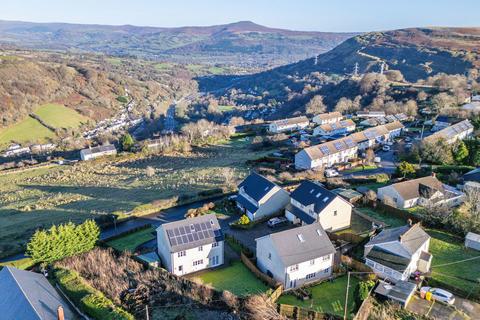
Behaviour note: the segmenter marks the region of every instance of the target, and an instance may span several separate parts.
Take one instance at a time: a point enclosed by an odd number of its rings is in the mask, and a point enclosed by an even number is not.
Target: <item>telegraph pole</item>
[[[380,70],[380,74],[382,75],[384,74],[385,66],[386,66],[385,61],[382,61]]]
[[[359,66],[357,61],[354,66],[354,70],[353,75],[354,77],[358,77]]]

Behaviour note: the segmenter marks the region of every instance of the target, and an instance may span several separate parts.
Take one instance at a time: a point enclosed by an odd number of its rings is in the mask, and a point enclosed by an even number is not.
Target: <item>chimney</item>
[[[436,177],[436,173],[432,171],[431,175],[432,177]]]
[[[413,223],[412,219],[408,219],[407,222],[410,227],[414,224]]]
[[[57,320],[65,320],[64,315],[64,310],[62,306],[59,306],[57,309]]]

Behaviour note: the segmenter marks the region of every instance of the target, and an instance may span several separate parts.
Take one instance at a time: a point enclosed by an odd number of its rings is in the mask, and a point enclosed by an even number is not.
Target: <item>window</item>
[[[203,251],[203,246],[199,246],[198,249],[198,251]]]
[[[178,269],[181,273],[183,270],[183,265],[180,265],[178,268]]]
[[[310,261],[310,265],[314,265],[315,263],[315,259],[314,259]]]
[[[322,259],[324,261],[329,261],[330,259],[330,255],[325,255],[327,256],[323,256]]]
[[[214,256],[210,258],[209,259],[209,265],[211,266],[215,266],[219,264],[219,258],[218,256]]]
[[[272,256],[271,253],[268,253],[268,258],[270,261]]]
[[[314,273],[310,273],[312,274],[307,274],[306,277],[306,279],[310,279],[314,278],[316,274]]]
[[[330,274],[330,267],[326,269],[325,268],[324,273],[328,274],[329,272]]]
[[[203,263],[203,259],[201,260],[193,261],[193,266],[196,266],[204,264]]]
[[[299,268],[298,264],[294,265],[293,264],[290,268],[290,271],[293,272],[298,270]]]
[[[373,268],[375,264],[375,263],[369,260],[367,260],[366,263],[367,265]]]
[[[337,211],[336,209],[333,213],[334,216],[337,216]]]
[[[214,242],[213,244],[212,242],[212,249],[214,247],[218,247],[218,242]]]
[[[182,257],[186,256],[186,251],[181,251],[180,252],[179,251],[177,255],[179,256],[177,257]]]

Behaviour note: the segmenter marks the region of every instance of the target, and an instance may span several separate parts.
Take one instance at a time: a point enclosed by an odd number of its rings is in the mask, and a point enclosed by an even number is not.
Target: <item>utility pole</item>
[[[149,318],[148,305],[145,306],[146,316],[146,320],[149,320]]]
[[[354,66],[354,70],[353,75],[354,77],[358,77],[359,66],[357,61]]]
[[[382,61],[380,70],[380,74],[383,75],[384,73],[385,67],[386,65],[384,61]]]
[[[343,319],[346,320],[347,320],[347,313],[348,299],[350,283],[350,275],[353,274],[376,274],[373,272],[350,272],[349,270],[347,277],[347,284],[345,300],[344,312],[344,316]]]
[[[314,65],[317,65],[318,61],[318,56],[317,55],[315,56]]]

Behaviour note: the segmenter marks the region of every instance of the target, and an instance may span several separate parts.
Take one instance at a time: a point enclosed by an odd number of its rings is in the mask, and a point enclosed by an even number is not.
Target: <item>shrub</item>
[[[359,285],[359,297],[361,301],[363,301],[367,299],[369,295],[371,289],[375,284],[375,282],[371,280],[366,280],[368,281],[363,281],[359,282],[358,287]]]
[[[238,223],[241,225],[248,225],[250,222],[250,220],[247,215],[243,215],[239,218]]]

